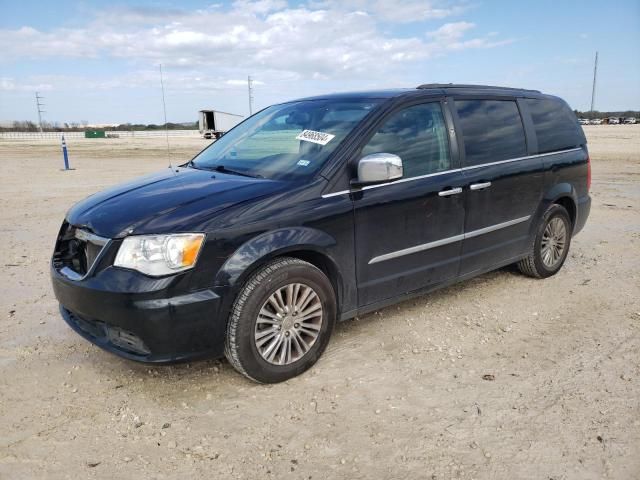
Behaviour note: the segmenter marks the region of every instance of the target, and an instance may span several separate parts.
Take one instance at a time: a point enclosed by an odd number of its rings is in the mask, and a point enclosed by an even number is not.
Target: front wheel
[[[331,283],[322,271],[309,263],[295,258],[283,257],[270,262],[257,271],[244,285],[235,302],[229,320],[225,348],[225,355],[234,368],[252,380],[264,383],[274,383],[284,381],[302,373],[315,364],[327,345],[336,321],[336,305],[335,296]]]
[[[519,269],[523,274],[536,278],[547,278],[557,273],[563,265],[568,253],[572,234],[572,224],[567,210],[561,205],[553,204],[545,212],[540,223],[528,256],[519,261],[517,265]]]

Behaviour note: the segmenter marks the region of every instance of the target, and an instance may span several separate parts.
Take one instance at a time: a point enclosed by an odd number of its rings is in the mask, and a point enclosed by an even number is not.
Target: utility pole
[[[592,117],[593,117],[594,112],[596,85],[597,74],[598,58],[598,53],[596,50],[594,67],[593,80],[592,93],[591,100],[591,104],[590,109]]]
[[[39,122],[38,121],[39,130],[42,134],[43,131],[42,122],[42,113],[47,113],[41,108],[45,105],[40,101],[45,97],[39,96],[39,92],[35,92],[36,101],[38,114],[38,118]]]
[[[248,90],[249,110],[249,115],[251,116],[253,112],[253,81],[251,76],[249,74],[248,79]]]

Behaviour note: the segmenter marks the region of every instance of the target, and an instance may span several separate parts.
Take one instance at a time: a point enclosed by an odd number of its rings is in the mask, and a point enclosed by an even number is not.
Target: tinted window
[[[538,149],[540,153],[543,153],[575,147],[584,143],[584,139],[576,117],[566,104],[558,100],[548,99],[526,99],[525,101],[529,109],[534,125],[538,143]]]
[[[406,108],[391,115],[378,130],[363,149],[362,156],[375,153],[390,153],[400,156],[403,162],[404,178],[419,176],[450,169],[450,159],[447,133],[440,103],[427,103]]]
[[[526,143],[524,129],[517,105],[514,101],[490,100],[456,100],[455,103],[462,129],[466,158],[466,165],[475,165],[526,156]]]

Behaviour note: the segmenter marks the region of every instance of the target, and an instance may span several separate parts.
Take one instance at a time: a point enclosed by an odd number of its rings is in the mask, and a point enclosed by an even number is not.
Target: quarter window
[[[580,145],[585,142],[575,114],[562,102],[558,100],[546,99],[526,99],[525,101],[531,114],[537,138],[539,153],[545,153],[575,147]]]
[[[403,177],[407,178],[429,174],[447,170],[451,168],[449,148],[446,127],[440,103],[433,102],[409,107],[392,114],[377,131],[363,149],[362,156],[377,153],[391,153],[399,156],[403,162]]]
[[[455,104],[460,121],[464,142],[466,165],[470,166],[526,156],[526,142],[524,129],[516,101],[498,100],[456,100]]]

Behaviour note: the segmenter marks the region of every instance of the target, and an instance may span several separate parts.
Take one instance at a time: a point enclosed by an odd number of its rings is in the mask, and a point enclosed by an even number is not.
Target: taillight
[[[591,163],[590,158],[588,155],[587,162],[587,192],[589,192],[590,191],[592,175],[591,172]]]

